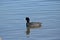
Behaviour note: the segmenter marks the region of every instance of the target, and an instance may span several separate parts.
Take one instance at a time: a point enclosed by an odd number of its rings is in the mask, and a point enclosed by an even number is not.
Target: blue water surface
[[[3,40],[60,40],[60,0],[0,0],[0,38],[1,36]],[[26,31],[26,27],[25,22],[26,24],[25,17],[30,17],[31,21],[35,22],[39,21],[37,22],[42,22],[42,27],[41,28],[31,29],[31,31],[29,37],[27,37],[25,31]]]

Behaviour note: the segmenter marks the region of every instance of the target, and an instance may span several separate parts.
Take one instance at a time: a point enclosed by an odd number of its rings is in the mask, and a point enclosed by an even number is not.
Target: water
[[[0,37],[4,38],[2,39],[5,40],[60,40],[60,0],[0,0]],[[34,29],[31,29],[31,31],[29,37],[27,37],[25,32],[26,30],[25,22],[26,24],[25,18],[26,16],[30,17],[31,21],[35,22],[34,21],[42,22],[42,27],[37,29],[38,28]]]

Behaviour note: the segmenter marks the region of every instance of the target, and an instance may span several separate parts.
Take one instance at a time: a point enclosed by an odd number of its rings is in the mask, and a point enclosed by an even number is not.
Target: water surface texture
[[[0,0],[0,37],[4,38],[2,39],[5,40],[60,40],[60,0]],[[38,22],[36,21],[41,22],[42,22],[42,27],[37,29],[38,28],[34,29],[31,29],[31,31],[28,39],[26,36],[26,32],[25,34],[26,29],[25,22],[26,24],[25,18],[26,16],[30,17],[31,21],[35,22],[33,21]]]

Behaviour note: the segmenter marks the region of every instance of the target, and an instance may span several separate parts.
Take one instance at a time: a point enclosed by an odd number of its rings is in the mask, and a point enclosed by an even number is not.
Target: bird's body
[[[41,25],[41,23],[39,22],[31,22],[27,24],[30,28],[39,28]]]

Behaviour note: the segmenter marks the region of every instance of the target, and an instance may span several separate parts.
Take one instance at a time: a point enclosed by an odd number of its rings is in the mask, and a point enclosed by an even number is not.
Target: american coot
[[[26,17],[26,25],[30,27],[31,28],[36,28],[41,26],[41,23],[39,22],[30,22],[30,21],[29,17]]]
[[[26,28],[27,26],[26,34],[28,35],[30,32],[30,28],[37,28],[41,27],[41,23],[39,22],[30,22],[30,21],[29,17],[26,17]]]

